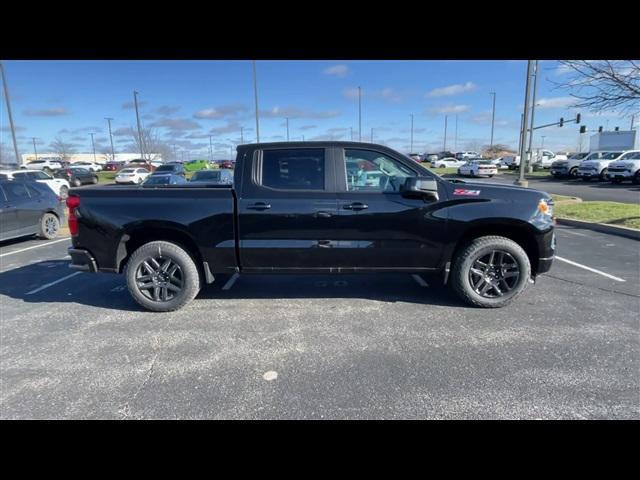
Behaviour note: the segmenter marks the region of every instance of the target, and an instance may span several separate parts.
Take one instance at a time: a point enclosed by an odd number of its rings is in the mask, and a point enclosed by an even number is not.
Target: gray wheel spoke
[[[488,265],[493,265],[494,263],[495,251],[491,251],[490,258],[489,257]]]
[[[153,288],[153,298],[155,301],[159,301],[160,300],[159,295],[160,292],[160,288],[156,286],[156,287]]]
[[[173,277],[175,273],[178,269],[179,268],[178,265],[174,265],[168,270],[167,274],[168,273],[170,277]]]
[[[154,287],[154,283],[152,282],[148,282],[150,283],[139,284],[139,288],[142,289],[149,289]]]
[[[476,268],[471,268],[470,271],[474,274],[482,276],[484,272]]]
[[[163,257],[148,257],[141,262],[136,272],[136,283],[141,293],[151,300],[158,302],[166,302],[172,300],[176,294],[182,291],[183,283],[183,274],[179,265],[169,258]]]
[[[142,264],[147,270],[149,274],[153,274],[155,273],[155,269],[150,266],[149,264],[145,259]]]
[[[160,267],[160,263],[154,258],[150,258],[150,261],[153,265],[154,270],[158,270]]]
[[[167,259],[162,265],[160,268],[161,271],[163,272],[167,272],[167,270],[172,263],[173,262],[169,259]]]
[[[505,272],[503,276],[503,279],[517,277],[519,276],[519,272],[515,271],[511,271],[513,272]]]
[[[168,297],[167,298],[167,293],[168,291],[166,286],[162,288],[161,289],[161,293],[162,301],[167,301]]]
[[[181,290],[182,289],[178,286],[169,283],[166,284],[166,289],[167,289],[174,292],[180,292]]]
[[[506,291],[510,291],[512,289],[504,279],[501,279],[499,283],[501,283],[505,290]]]
[[[145,281],[150,280],[152,279],[152,275],[148,274],[146,275],[144,275],[137,277],[136,281]]]
[[[486,294],[491,288],[492,286],[492,284],[488,282],[484,282],[484,280],[483,279],[484,285],[480,291],[478,292],[482,295]]]
[[[491,284],[494,290],[497,292],[498,296],[502,296],[503,294],[503,293],[500,289],[498,285],[498,282]]]

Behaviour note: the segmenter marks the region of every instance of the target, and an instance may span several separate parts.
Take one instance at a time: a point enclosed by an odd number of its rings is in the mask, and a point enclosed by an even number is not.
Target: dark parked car
[[[167,174],[158,174],[157,172],[145,178],[147,179],[142,183],[142,186],[147,187],[159,186],[164,185],[177,185],[184,184],[188,183],[186,179],[181,175]]]
[[[181,308],[196,296],[203,283],[213,283],[215,275],[235,273],[352,273],[395,272],[440,276],[438,281],[450,285],[460,298],[471,305],[492,308],[508,305],[539,275],[550,269],[555,253],[553,202],[549,194],[528,188],[444,179],[412,160],[386,146],[351,142],[281,142],[237,146],[237,170],[232,187],[193,183],[156,189],[96,187],[72,191],[67,201],[73,248],[69,248],[72,268],[93,272],[100,271],[124,273],[132,297],[142,306],[152,311],[171,311]],[[346,164],[370,163],[376,169],[367,171],[367,182],[346,175]]]
[[[202,170],[194,173],[189,182],[196,183],[207,183],[219,185],[233,185],[234,171],[229,169],[217,169],[213,170]]]
[[[157,175],[174,175],[185,176],[185,169],[183,165],[178,163],[168,163],[160,166],[156,168],[152,175],[152,176]]]
[[[87,184],[98,184],[98,176],[93,172],[87,169],[78,167],[73,167],[71,168],[63,169],[55,172],[53,177],[66,179],[71,186],[78,187]]]
[[[112,162],[107,162],[104,167],[104,171],[117,171],[121,169],[124,166],[126,162],[118,161],[110,161]]]
[[[52,239],[57,237],[61,221],[64,221],[64,205],[58,196],[54,194],[48,186],[34,182],[8,181],[0,180],[0,241],[36,234],[45,239]]]
[[[123,168],[143,168],[149,171],[150,172],[152,172],[157,168],[149,162],[146,161],[142,159],[136,159],[129,161],[125,166],[124,164]]]

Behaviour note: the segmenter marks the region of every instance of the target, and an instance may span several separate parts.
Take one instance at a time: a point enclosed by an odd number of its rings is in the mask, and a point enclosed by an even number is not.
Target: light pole
[[[531,120],[530,125],[529,136],[528,157],[532,159],[532,148],[534,121],[536,101],[537,88],[538,68],[538,61],[536,60],[533,69],[534,67],[533,77],[534,81],[533,86],[533,92],[531,106]],[[527,167],[528,172],[532,172],[532,166],[530,161]]]
[[[358,98],[359,124],[359,140],[361,143],[362,139],[362,132],[361,113],[361,88],[362,87],[358,86]]]
[[[528,60],[526,79],[523,118],[522,126],[523,124],[520,146],[520,168],[519,177],[515,184],[522,186],[527,187],[529,182],[524,179],[524,169],[527,158],[525,152],[526,151],[527,129],[529,112],[530,96],[530,82],[533,66],[533,60]]]
[[[492,118],[491,128],[491,132],[490,147],[493,147],[494,134],[495,114],[495,109],[496,93],[494,92],[489,92],[491,93],[489,94],[493,96]]]
[[[372,126],[371,131],[371,143],[373,143],[373,138],[374,130]]]
[[[286,134],[287,142],[289,142],[289,118],[287,117],[285,117],[286,121]]]
[[[243,133],[244,128],[245,127],[241,126],[241,144],[244,144],[244,140]]]
[[[541,136],[541,147],[539,148],[543,149],[544,147],[544,142],[545,136]]]
[[[350,127],[350,136],[352,142],[353,140],[353,127]]]
[[[446,145],[447,135],[447,131],[448,115],[445,115],[444,134],[443,148],[443,152],[446,152]]]
[[[112,161],[115,161],[115,153],[114,148],[112,131],[111,126],[111,121],[114,119],[112,118],[105,117],[108,123],[108,127],[110,139],[112,156]]]
[[[454,145],[454,150],[458,151],[457,150],[457,146],[458,128],[458,114],[456,114],[455,117],[455,126]]]
[[[254,59],[253,64],[253,73],[254,87],[255,107],[256,127],[256,131],[257,143],[261,142],[260,141],[259,136],[259,113],[258,100],[257,79],[256,66],[256,62]]]
[[[91,135],[91,140],[92,146],[94,163],[96,163],[96,155],[94,139],[94,133],[89,133],[90,137]]]
[[[33,144],[34,150],[35,158],[36,162],[38,158],[37,154],[36,143],[36,137],[32,137]]]
[[[212,139],[212,135],[209,135],[209,160],[210,162],[213,160],[213,156]]]
[[[173,151],[174,155],[174,159],[176,162],[178,158],[177,155],[176,144],[173,144]]]
[[[136,113],[137,125],[138,135],[140,147],[141,159],[144,159],[144,151],[142,135],[141,126],[139,115],[137,97],[138,93],[139,92],[135,91],[133,92],[134,96],[134,104]]]
[[[410,145],[410,153],[413,153],[413,143],[414,135],[413,137],[414,125],[414,115],[412,114],[410,114],[411,120],[411,126]]]
[[[1,73],[7,110],[10,127],[12,135],[15,156],[15,160],[17,164],[21,164],[22,162],[19,155],[12,114],[10,102],[10,98],[3,64],[0,61],[0,73]]]

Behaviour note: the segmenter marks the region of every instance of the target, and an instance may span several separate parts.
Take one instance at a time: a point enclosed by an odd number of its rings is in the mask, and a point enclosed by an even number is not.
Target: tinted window
[[[405,182],[406,178],[416,176],[413,171],[398,161],[378,152],[366,150],[354,150],[349,149],[345,151],[345,165],[348,191],[376,191],[397,192]]]
[[[37,180],[50,180],[52,177],[48,175],[44,172],[40,171],[36,172],[32,172],[32,177]]]
[[[30,197],[25,185],[20,183],[8,183],[3,185],[4,189],[9,201],[23,201],[29,199]]]
[[[0,180],[8,180],[8,176],[9,175],[5,174],[0,173]]]
[[[638,152],[630,152],[626,154],[621,157],[621,160],[636,160],[640,159],[640,151]]]
[[[324,149],[288,149],[284,150],[264,150],[262,160],[262,185],[272,188],[290,190],[298,189],[321,190],[325,188]]]
[[[14,179],[24,181],[33,178],[33,174],[30,172],[17,172],[13,174]]]
[[[160,166],[156,168],[156,172],[169,171],[177,170],[177,167],[172,165],[163,165],[165,166]]]
[[[87,169],[81,168],[73,168],[73,172],[78,175],[89,175],[90,173]]]

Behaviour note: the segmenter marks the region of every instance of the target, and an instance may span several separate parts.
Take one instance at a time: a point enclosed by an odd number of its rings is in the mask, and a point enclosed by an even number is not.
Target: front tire
[[[154,241],[141,246],[133,253],[126,266],[126,276],[129,292],[137,303],[148,310],[160,312],[174,311],[180,309],[192,300],[198,293],[200,289],[200,275],[195,263],[191,256],[181,247],[173,243],[165,241]]]
[[[599,176],[599,180],[602,181],[606,181],[607,179],[608,168],[604,168],[600,174]]]
[[[51,213],[45,213],[40,220],[39,237],[43,239],[51,240],[57,238],[60,226],[60,222],[58,218],[55,214]]]
[[[640,170],[636,172],[632,180],[632,182],[635,186],[636,185],[640,184]]]
[[[574,167],[570,169],[569,174],[569,176],[572,180],[573,179],[577,178],[578,174],[578,168],[576,167]]]
[[[462,248],[455,258],[451,276],[452,288],[461,299],[471,305],[486,308],[496,308],[503,307],[509,304],[524,291],[531,275],[531,267],[529,259],[525,251],[515,242],[507,238],[498,236],[484,236],[475,239]]]

